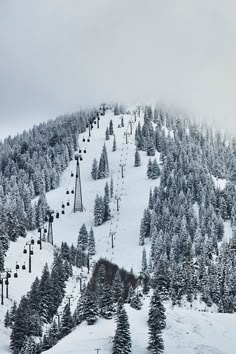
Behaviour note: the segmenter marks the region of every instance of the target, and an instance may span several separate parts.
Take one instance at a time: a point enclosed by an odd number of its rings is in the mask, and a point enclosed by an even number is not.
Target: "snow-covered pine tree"
[[[106,221],[111,219],[111,212],[109,202],[110,204],[110,194],[108,182],[106,182],[104,190],[104,197],[103,202],[104,208],[103,221]]]
[[[117,270],[117,272],[115,274],[112,285],[112,292],[113,302],[117,303],[119,299],[122,298],[123,298],[124,286],[122,281],[121,278],[119,270]]]
[[[114,197],[113,196],[114,189],[114,185],[113,176],[111,176],[110,185],[110,198]]]
[[[135,156],[134,167],[139,167],[141,165],[141,161],[140,154],[137,148],[136,147]]]
[[[4,251],[1,240],[0,243],[0,272],[3,272],[4,268]]]
[[[112,150],[114,153],[117,149],[116,142],[116,138],[114,134],[113,142],[113,146]]]
[[[4,325],[6,328],[10,327],[11,323],[9,310],[7,310],[4,320]]]
[[[66,304],[63,310],[61,324],[60,332],[60,336],[63,337],[69,334],[71,331],[73,327],[73,321],[71,313],[69,304]]]
[[[90,284],[88,284],[84,297],[84,308],[83,317],[87,322],[88,325],[92,325],[96,322],[98,314],[98,310],[96,301],[94,293],[91,289],[90,286]]]
[[[153,138],[150,137],[147,142],[147,155],[150,156],[155,156],[155,147],[154,143]]]
[[[109,134],[109,130],[107,126],[105,133],[105,140],[109,140],[110,138]]]
[[[147,169],[147,176],[150,180],[151,179],[153,174],[152,169],[153,171],[152,165],[153,167],[152,161],[153,160],[149,159]]]
[[[160,168],[157,162],[156,158],[155,157],[152,163],[152,174],[150,178],[154,179],[158,179],[156,178],[160,177]]]
[[[94,213],[94,222],[95,226],[99,226],[103,223],[104,217],[104,205],[102,197],[101,197],[98,195],[97,195],[95,200]]]
[[[163,352],[164,350],[164,344],[161,331],[165,328],[166,324],[165,308],[161,302],[160,297],[157,290],[154,290],[154,292],[151,299],[150,306],[148,322],[149,330],[149,335],[148,350],[153,353],[155,354],[159,354]]]
[[[144,246],[142,253],[142,265],[141,270],[142,272],[146,272],[147,270],[147,259],[145,247]]]
[[[93,228],[91,227],[89,234],[88,243],[88,252],[90,256],[91,256],[95,255],[96,251],[95,244],[95,240]]]
[[[96,180],[98,177],[98,163],[96,159],[97,158],[94,158],[92,166],[91,175],[94,180]]]
[[[100,179],[107,178],[109,175],[109,168],[107,152],[106,145],[104,144],[100,159],[99,164],[98,172],[98,176]]]
[[[113,342],[112,354],[127,354],[131,353],[132,344],[131,339],[130,328],[128,320],[128,317],[124,307],[122,303],[119,307],[119,311],[116,316],[117,320],[117,326],[114,337]]]
[[[105,281],[102,291],[99,303],[100,310],[100,314],[103,318],[107,319],[111,319],[113,315],[114,311],[114,309],[112,297],[112,293],[111,288],[107,281]]]
[[[110,120],[109,125],[109,134],[112,135],[114,134],[113,122],[114,121]]]
[[[88,232],[85,224],[83,224],[80,229],[79,232],[78,238],[77,241],[77,247],[78,247],[83,251],[85,251],[87,249],[88,245]]]
[[[135,292],[131,298],[130,303],[130,305],[131,307],[137,310],[140,310],[142,307],[142,302],[140,296],[136,293]]]

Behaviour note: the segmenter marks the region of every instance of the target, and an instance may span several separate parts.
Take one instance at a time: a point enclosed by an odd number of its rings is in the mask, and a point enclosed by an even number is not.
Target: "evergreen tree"
[[[142,303],[140,297],[137,293],[134,293],[132,297],[131,296],[130,305],[131,307],[137,310],[140,310],[142,306]]]
[[[103,215],[104,221],[110,220],[111,216],[111,212],[109,204],[110,200],[110,194],[108,182],[106,182],[105,188],[104,192],[105,191],[104,199],[103,203],[104,207],[104,213]]]
[[[88,252],[90,256],[96,255],[94,254],[96,253],[95,246],[95,241],[93,228],[91,227],[89,234],[88,243]]]
[[[123,294],[124,288],[123,282],[122,282],[119,270],[116,271],[112,285],[112,293],[113,301],[116,302],[121,298],[123,298]]]
[[[152,138],[149,138],[147,144],[147,155],[150,156],[154,156],[155,154],[155,147],[154,142]]]
[[[103,318],[107,319],[111,319],[113,315],[114,311],[113,303],[112,298],[112,293],[110,285],[109,286],[108,282],[105,282],[104,287],[103,286],[101,297],[99,302],[100,310],[100,314]]]
[[[73,321],[71,313],[69,304],[66,304],[64,308],[62,316],[60,332],[62,338],[63,337],[69,334],[71,331],[73,327]]]
[[[108,140],[110,139],[109,132],[109,130],[107,126],[105,133],[105,139]]]
[[[117,314],[117,327],[115,333],[115,335],[113,341],[113,346],[112,353],[115,354],[126,354],[131,353],[132,342],[131,341],[130,329],[127,314],[123,305],[122,304],[119,308],[119,312]]]
[[[113,145],[112,151],[115,152],[117,150],[116,143],[116,138],[114,134]]]
[[[149,337],[148,350],[153,353],[158,354],[162,353],[164,350],[164,345],[161,332],[165,327],[166,326],[165,319],[166,319],[165,314],[165,309],[161,302],[160,297],[157,290],[154,290],[154,292],[151,299],[150,306],[148,322],[149,330]]]
[[[99,226],[103,223],[104,217],[104,203],[102,198],[97,195],[95,200],[94,213],[94,222],[95,226]]]
[[[134,165],[135,167],[139,167],[141,164],[141,160],[139,152],[137,148],[136,149],[135,154],[135,158]]]
[[[47,263],[43,270],[43,271],[39,286],[39,299],[40,297],[39,310],[40,317],[44,323],[49,323],[51,319],[51,310],[53,307],[52,292],[50,274]]]
[[[98,174],[98,178],[103,179],[103,178],[107,178],[109,175],[109,169],[108,158],[107,154],[106,145],[104,144],[102,152],[99,163]]]
[[[114,197],[113,196],[114,190],[114,183],[113,178],[111,175],[110,186],[110,198]]]
[[[3,272],[4,268],[4,251],[1,240],[0,243],[0,272]]]
[[[142,257],[142,266],[141,268],[142,272],[146,272],[147,270],[147,259],[145,247],[143,248]]]
[[[160,177],[160,169],[156,159],[155,157],[152,164],[152,173],[150,178],[155,179],[159,177]]]
[[[9,310],[7,310],[4,321],[4,325],[6,328],[10,327],[11,323],[10,317]]]
[[[96,180],[98,177],[98,163],[96,159],[97,158],[94,158],[92,166],[91,175],[94,180]]]
[[[85,293],[84,302],[84,308],[83,317],[87,322],[88,325],[92,325],[96,322],[98,313],[97,305],[96,300],[94,294],[90,288],[90,285],[88,285]]]
[[[113,123],[112,119],[111,121],[110,119],[109,126],[109,134],[112,135],[114,134]]]
[[[147,169],[147,176],[150,180],[151,179],[153,174],[152,169],[153,171],[153,165],[151,159],[149,159]]]
[[[85,224],[83,224],[80,229],[79,232],[77,243],[77,247],[78,247],[83,251],[85,251],[87,249],[88,245],[88,236],[89,238],[88,234],[87,229]]]

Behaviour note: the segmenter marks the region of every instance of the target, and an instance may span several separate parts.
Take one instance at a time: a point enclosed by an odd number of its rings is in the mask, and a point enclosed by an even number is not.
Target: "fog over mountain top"
[[[112,0],[69,0],[43,0],[39,1],[25,0],[0,1],[0,137],[22,130],[58,114],[75,110],[82,106],[99,103],[104,100],[115,100],[131,103],[155,100],[176,106],[210,121],[216,126],[236,132],[236,77],[235,64],[236,54],[235,39],[236,25],[234,16],[236,8],[235,2],[229,0],[223,3],[217,0],[164,0],[128,0],[124,1]]]

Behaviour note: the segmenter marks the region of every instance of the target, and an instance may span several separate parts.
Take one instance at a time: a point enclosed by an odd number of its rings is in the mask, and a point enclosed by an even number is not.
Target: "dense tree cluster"
[[[99,163],[99,165],[96,158],[94,158],[92,165],[91,176],[94,180],[101,179],[109,177],[109,165],[107,152],[106,145],[104,144],[100,158]]]
[[[9,137],[0,143],[0,221],[1,225],[0,236],[0,258],[1,260],[8,247],[8,240],[15,241],[18,236],[25,236],[25,230],[28,229],[32,230],[41,225],[45,217],[46,205],[45,193],[59,186],[59,177],[68,165],[69,161],[74,158],[74,152],[78,146],[78,135],[85,131],[87,123],[93,120],[96,110],[87,110],[68,115],[61,116],[54,120],[35,126],[30,130],[14,137]],[[30,201],[36,196],[40,196],[39,200],[34,205]],[[0,259],[0,268],[2,262]]]
[[[152,283],[160,292],[162,297],[171,297],[173,304],[179,303],[184,294],[190,302],[200,294],[202,299],[209,306],[216,303],[220,312],[236,312],[236,289],[235,285],[236,263],[236,231],[234,231],[232,239],[228,242],[224,242],[220,245],[224,235],[224,222],[231,223],[232,229],[236,230],[235,211],[236,207],[235,170],[236,166],[236,144],[234,139],[226,141],[219,133],[214,133],[207,128],[201,127],[187,120],[182,120],[156,108],[153,113],[150,107],[146,107],[143,127],[139,124],[136,130],[136,144],[138,149],[148,151],[149,141],[153,140],[156,149],[160,154],[161,172],[157,163],[160,179],[160,186],[150,192],[148,207],[144,212],[141,222],[139,243],[144,246],[146,237],[151,240],[151,251],[148,268],[154,271]],[[228,178],[225,188],[221,189],[214,183],[213,178]],[[152,178],[153,161],[149,160],[147,175]]]
[[[106,182],[104,190],[104,197],[97,195],[95,199],[94,212],[94,222],[95,226],[99,226],[103,223],[111,219],[111,214],[110,205],[111,195],[113,195],[113,181],[111,178],[111,181],[110,188],[108,182]]]
[[[35,341],[35,337],[42,339],[42,331],[44,324],[48,324],[51,323],[64,296],[65,292],[65,281],[72,275],[66,266],[66,262],[61,257],[60,253],[55,253],[54,260],[51,273],[46,263],[40,280],[36,277],[27,295],[22,297],[18,307],[14,302],[12,309],[6,314],[5,321],[5,325],[12,328],[10,347],[14,354],[23,353],[27,353],[31,354],[35,353],[39,353],[43,350],[50,347],[46,339],[49,334],[45,334],[41,344]],[[67,312],[62,319],[62,326],[59,332],[57,328],[57,339],[61,336],[65,335],[67,326],[65,317],[69,314]]]

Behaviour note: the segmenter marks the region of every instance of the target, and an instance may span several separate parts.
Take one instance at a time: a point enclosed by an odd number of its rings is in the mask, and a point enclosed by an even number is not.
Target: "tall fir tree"
[[[113,123],[112,119],[111,121],[110,119],[109,126],[109,134],[112,135],[114,134]]]
[[[137,148],[136,147],[135,156],[134,167],[139,167],[141,165],[141,161],[140,154]]]
[[[150,304],[150,308],[148,318],[149,335],[148,350],[151,352],[155,354],[159,354],[163,352],[164,350],[164,344],[161,331],[165,328],[166,324],[165,308],[161,302],[160,296],[159,295],[158,290],[154,290],[154,292],[152,296]]]
[[[92,179],[96,180],[98,177],[98,163],[95,157],[93,161],[91,173]]]
[[[88,243],[88,252],[90,256],[92,256],[96,254],[95,240],[93,228],[91,227],[89,234]]]
[[[69,334],[71,331],[73,327],[73,321],[71,313],[69,304],[66,304],[63,311],[62,316],[60,332],[61,337],[63,337]]]
[[[116,138],[114,134],[113,143],[112,151],[115,152],[117,149],[116,142]]]
[[[113,340],[113,344],[112,353],[115,354],[127,354],[131,353],[132,344],[131,339],[130,328],[127,314],[125,309],[123,305],[121,304],[118,311],[116,318],[117,318],[117,329],[116,327],[115,335]]]

